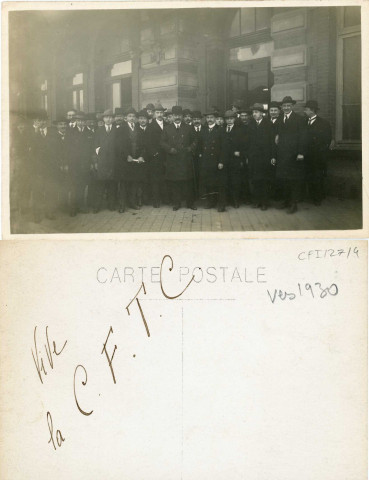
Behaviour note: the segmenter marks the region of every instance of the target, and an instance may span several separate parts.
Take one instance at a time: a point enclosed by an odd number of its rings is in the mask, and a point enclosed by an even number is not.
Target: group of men
[[[216,109],[206,112],[184,110],[176,105],[169,112],[160,104],[150,104],[137,113],[133,108],[112,110],[107,110],[97,117],[72,110],[49,126],[46,112],[36,112],[32,115],[33,127],[28,131],[24,120],[19,119],[11,136],[12,180],[18,207],[24,213],[31,204],[35,222],[41,221],[44,215],[52,220],[59,209],[68,209],[71,216],[90,211],[100,212],[105,196],[108,208],[123,213],[127,208],[140,209],[143,204],[152,204],[156,209],[163,203],[170,203],[176,211],[185,203],[187,208],[196,210],[198,200],[206,200],[205,208],[217,208],[219,212],[224,212],[228,201],[237,209],[242,201],[262,210],[267,209],[273,196],[278,192],[281,201],[276,208],[285,208],[289,214],[295,213],[303,190],[307,190],[316,205],[320,204],[324,196],[327,154],[333,143],[329,123],[318,115],[318,102],[309,100],[304,107],[305,118],[293,111],[294,100],[288,95],[281,103],[271,102],[267,112],[259,102],[243,110],[234,105],[222,117]]]

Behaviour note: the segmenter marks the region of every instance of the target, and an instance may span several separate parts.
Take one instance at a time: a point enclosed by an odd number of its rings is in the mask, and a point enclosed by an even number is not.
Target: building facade
[[[179,104],[186,108],[205,110],[215,106],[224,111],[236,99],[248,106],[257,101],[267,105],[272,100],[280,100],[286,95],[291,95],[297,102],[296,109],[301,111],[306,100],[315,99],[319,101],[321,115],[330,121],[336,142],[336,150],[348,153],[357,160],[361,146],[361,18],[360,7],[353,6],[333,7],[324,6],[309,8],[223,8],[84,11],[72,12],[10,12],[10,110],[22,113],[42,107],[47,110],[50,118],[54,119],[72,108],[86,112],[97,112],[109,108],[134,106],[137,110],[149,103],[161,102],[166,108]]]

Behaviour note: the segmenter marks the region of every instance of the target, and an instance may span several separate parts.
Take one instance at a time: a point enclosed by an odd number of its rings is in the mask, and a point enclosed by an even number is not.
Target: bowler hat
[[[234,100],[231,104],[231,107],[233,107],[233,106],[239,109],[242,108],[242,101],[238,99]]]
[[[47,112],[44,110],[39,110],[34,112],[33,117],[34,119],[43,120],[47,120],[48,116],[47,117]]]
[[[183,113],[182,107],[180,106],[173,106],[172,109],[171,113],[175,115],[182,115]]]
[[[271,101],[269,105],[269,108],[279,108],[280,110],[281,106],[280,103],[276,101]]]
[[[206,112],[205,111],[204,116],[210,115],[219,116],[219,111],[213,108],[214,109],[208,109],[210,110]]]
[[[156,103],[154,106],[154,111],[162,111],[164,112],[165,110],[163,106],[159,103]]]
[[[52,125],[57,125],[61,123],[65,123],[66,124],[68,123],[66,119],[63,117],[58,117],[55,121],[51,122],[54,124]]]
[[[318,102],[315,100],[308,100],[305,105],[305,108],[309,108],[315,112],[319,110]]]
[[[78,113],[77,111],[76,118],[77,119],[85,119],[85,113],[80,111]]]
[[[137,117],[142,117],[149,118],[149,117],[148,113],[146,109],[143,109],[138,112]]]
[[[115,116],[119,115],[120,116],[124,115],[124,111],[123,108],[117,107],[114,112]]]
[[[236,116],[235,112],[234,112],[231,110],[227,110],[224,115],[225,118],[235,118]]]
[[[193,111],[192,113],[192,117],[195,118],[202,118],[202,115],[200,111]]]
[[[192,116],[192,113],[190,109],[184,109],[183,111],[183,115],[188,115]]]
[[[243,107],[239,110],[239,114],[245,113],[249,115],[251,115],[251,113],[252,113],[250,109],[245,107]]]
[[[113,116],[114,116],[113,111],[112,109],[108,109],[104,111],[102,115],[102,117]]]
[[[265,112],[263,104],[260,103],[256,103],[250,107],[250,110],[255,110],[259,111],[263,113]]]
[[[146,105],[146,110],[154,110],[155,108],[154,104],[150,103]]]
[[[293,97],[289,96],[285,96],[282,101],[281,103],[282,105],[286,103],[296,104],[296,101],[291,98]]]
[[[136,110],[132,107],[130,107],[130,108],[126,110],[125,115],[131,114],[135,114],[133,115],[137,116],[137,114]]]

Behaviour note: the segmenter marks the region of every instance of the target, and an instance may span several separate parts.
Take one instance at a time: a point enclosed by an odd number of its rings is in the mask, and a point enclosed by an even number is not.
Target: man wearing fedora
[[[253,207],[263,210],[267,210],[269,203],[270,183],[273,177],[273,172],[276,162],[276,152],[275,135],[273,127],[268,118],[264,117],[264,109],[263,105],[259,103],[255,103],[251,108],[253,113],[253,119],[249,126],[249,130],[250,140],[247,154],[250,179],[252,185]]]
[[[165,125],[163,116],[165,108],[159,103],[154,105],[154,118],[147,128],[147,153],[149,182],[151,189],[151,193],[153,205],[154,208],[160,208],[160,203],[163,200],[165,188],[165,152],[161,145],[161,139]]]
[[[328,153],[332,142],[332,132],[329,122],[325,120],[316,113],[320,110],[316,100],[310,100],[306,102],[304,112],[307,118],[307,148],[305,164],[306,170],[306,179],[310,196],[316,206],[320,206],[324,195],[324,181],[326,174]]]
[[[101,208],[104,192],[107,192],[108,207],[111,211],[115,210],[117,187],[117,182],[124,183],[125,165],[125,160],[122,154],[122,143],[119,129],[116,129],[113,124],[114,116],[113,111],[109,109],[103,112],[102,117],[104,122],[104,126],[98,128],[96,132],[94,146],[95,150],[94,165],[94,194],[93,199],[94,213],[98,213]]]
[[[124,122],[124,112],[123,108],[117,107],[114,112],[114,123],[116,128],[121,128]]]
[[[276,179],[282,181],[284,202],[277,208],[288,208],[287,213],[292,214],[297,211],[297,203],[301,194],[301,188],[305,172],[304,159],[307,144],[306,127],[304,119],[293,111],[293,106],[296,102],[289,96],[285,96],[281,102],[283,114],[277,128],[277,152]]]
[[[206,124],[202,129],[199,138],[199,186],[201,198],[206,198],[206,208],[210,209],[217,206],[219,212],[224,212],[226,203],[225,194],[227,179],[226,169],[224,167],[224,161],[221,157],[222,149],[222,131],[217,126],[215,122],[216,111],[205,112]]]
[[[161,146],[166,154],[166,179],[171,183],[172,189],[173,211],[180,209],[182,199],[185,198],[187,207],[193,210],[197,209],[194,204],[194,174],[193,157],[196,147],[196,140],[193,129],[184,123],[183,118],[182,106],[173,106],[172,110],[173,118],[173,123],[169,125],[164,129],[161,141]]]
[[[145,148],[145,143],[147,123],[149,118],[146,110],[142,110],[137,114],[132,108],[127,114],[127,123],[129,126],[125,128],[126,137],[124,151],[127,156],[126,175],[126,183],[129,206],[136,210],[140,209],[142,205],[143,189],[147,172],[145,159],[146,155]],[[138,123],[132,123],[134,117],[138,117]],[[120,205],[124,202],[121,198]]]
[[[146,105],[145,109],[147,113],[148,117],[148,123],[151,124],[154,118],[155,107],[154,104],[150,103]]]
[[[183,119],[186,124],[190,126],[192,125],[193,117],[192,113],[190,109],[184,109],[183,112]]]
[[[228,186],[231,196],[234,208],[239,208],[240,196],[246,161],[246,150],[248,135],[248,127],[235,125],[236,115],[231,109],[225,112],[226,127],[221,130],[222,142],[222,162],[225,166],[228,179]]]

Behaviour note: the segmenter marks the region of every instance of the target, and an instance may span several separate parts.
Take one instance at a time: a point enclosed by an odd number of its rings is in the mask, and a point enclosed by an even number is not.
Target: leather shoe
[[[173,206],[173,211],[175,211],[179,210],[179,206]]]
[[[217,211],[220,212],[225,212],[225,210],[226,212],[225,207],[218,207]]]
[[[268,209],[267,205],[262,205],[261,208],[262,211],[266,211]]]
[[[190,205],[188,208],[192,210],[197,210],[197,207],[194,205]]]

